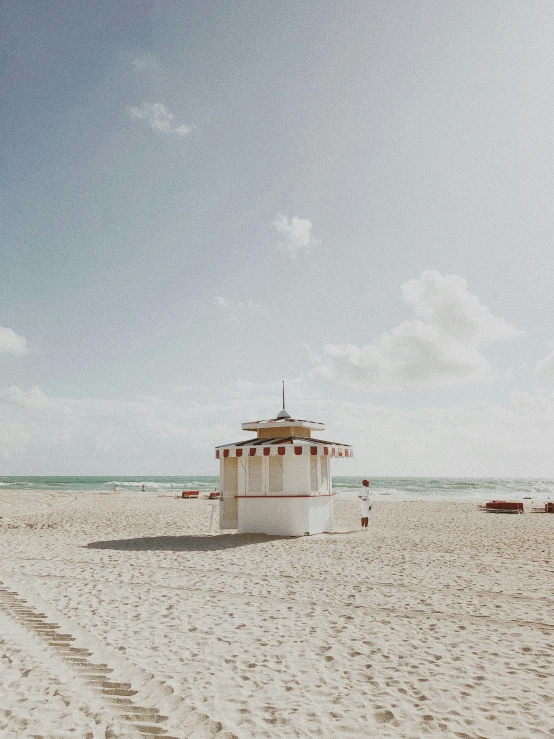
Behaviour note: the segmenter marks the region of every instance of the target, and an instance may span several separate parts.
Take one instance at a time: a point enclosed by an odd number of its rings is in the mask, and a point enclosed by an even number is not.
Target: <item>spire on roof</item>
[[[282,409],[277,415],[277,419],[284,419],[291,418],[290,414],[286,411],[285,406],[285,388],[284,386],[285,384],[283,379],[282,384]]]

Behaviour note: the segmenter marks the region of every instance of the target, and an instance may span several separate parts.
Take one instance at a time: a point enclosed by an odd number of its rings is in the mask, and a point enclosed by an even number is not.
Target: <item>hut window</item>
[[[283,474],[282,457],[271,455],[269,458],[269,493],[278,493],[283,492]]]
[[[248,489],[250,493],[254,493],[261,494],[262,490],[262,457],[258,456],[253,456],[248,459]]]
[[[325,493],[329,493],[329,457],[324,456],[320,457],[321,465],[320,492]]]
[[[226,457],[223,462],[224,467],[223,470],[223,488],[224,492],[228,492],[237,493],[238,489],[238,459],[234,457]]]
[[[318,490],[318,473],[317,469],[318,463],[318,456],[310,456],[310,491],[314,492]]]

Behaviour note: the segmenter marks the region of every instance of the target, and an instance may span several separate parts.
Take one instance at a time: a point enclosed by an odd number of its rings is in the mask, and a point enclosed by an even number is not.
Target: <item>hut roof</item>
[[[339,442],[335,442],[317,439],[310,437],[286,436],[288,437],[261,438],[257,438],[224,444],[216,447],[216,449],[227,447],[261,446],[270,445],[305,445],[309,446],[320,445],[324,445],[346,447],[350,447],[350,445]]]

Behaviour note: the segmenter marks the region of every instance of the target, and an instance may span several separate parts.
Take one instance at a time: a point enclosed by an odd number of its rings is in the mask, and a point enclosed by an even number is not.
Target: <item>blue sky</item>
[[[240,422],[273,414],[279,407],[280,379],[287,379],[290,412],[327,422],[329,437],[355,444],[355,458],[335,471],[344,474],[552,475],[554,431],[553,219],[553,35],[550,3],[493,1],[289,2],[30,2],[23,0],[2,7],[2,88],[0,298],[0,469],[6,474],[209,474],[216,470],[212,446],[240,437]]]

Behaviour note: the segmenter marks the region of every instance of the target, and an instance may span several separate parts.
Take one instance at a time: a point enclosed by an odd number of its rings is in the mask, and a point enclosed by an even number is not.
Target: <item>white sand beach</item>
[[[428,502],[376,502],[368,532],[287,539],[220,533],[215,515],[208,533],[214,503],[141,493],[81,494],[2,491],[0,495],[0,735],[5,739],[31,737],[44,739],[152,736],[229,739],[371,737],[434,737],[535,739],[554,736],[554,608],[553,581],[554,515],[489,515],[478,512],[474,503]],[[336,500],[337,518],[344,527],[359,525],[356,503]]]

